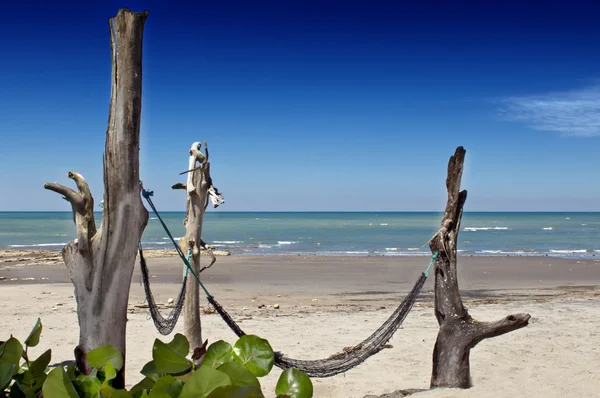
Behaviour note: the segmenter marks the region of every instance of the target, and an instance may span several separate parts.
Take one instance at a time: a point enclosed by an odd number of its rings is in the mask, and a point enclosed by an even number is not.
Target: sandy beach
[[[482,342],[471,353],[472,388],[468,390],[436,390],[420,392],[417,397],[527,397],[598,396],[600,369],[589,364],[600,363],[599,337],[600,297],[600,259],[581,260],[546,257],[461,257],[459,261],[460,286],[466,305],[475,318],[484,321],[495,320],[511,313],[528,312],[533,316],[528,327],[515,332]],[[312,359],[326,357],[360,341],[372,333],[393,310],[427,265],[427,257],[375,257],[231,256],[219,257],[215,266],[202,275],[208,289],[229,311],[246,331],[269,339],[273,347],[295,358]],[[0,337],[15,336],[24,340],[37,318],[41,317],[44,327],[40,346],[32,350],[35,355],[51,345],[54,361],[70,360],[78,335],[73,289],[66,270],[58,254],[45,251],[5,251],[0,254]],[[429,279],[414,309],[391,341],[391,346],[351,371],[331,378],[313,380],[316,397],[361,397],[384,394],[403,389],[428,389],[431,370],[431,356],[437,332],[437,325],[432,308],[433,279]],[[143,377],[136,372],[150,359],[154,337],[169,340],[170,336],[160,336],[148,316],[137,267],[131,285],[128,333],[127,382],[132,385]],[[156,300],[162,303],[177,295],[182,268],[175,257],[164,258],[157,251],[148,258]],[[235,336],[215,313],[203,316],[204,337],[211,342],[222,339],[234,342]],[[262,381],[266,396],[272,396],[280,370],[276,369]],[[182,320],[174,331],[181,331]]]

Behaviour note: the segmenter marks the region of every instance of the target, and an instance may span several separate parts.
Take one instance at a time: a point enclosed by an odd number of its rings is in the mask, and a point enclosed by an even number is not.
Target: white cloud
[[[538,130],[557,132],[567,135],[585,137],[600,136],[600,85],[580,90],[552,93],[535,96],[514,97],[505,99],[502,112],[509,120],[520,121]]]

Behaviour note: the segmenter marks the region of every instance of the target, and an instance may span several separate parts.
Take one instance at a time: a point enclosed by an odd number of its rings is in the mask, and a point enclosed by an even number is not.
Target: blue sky
[[[110,93],[110,47],[107,21],[121,7],[150,11],[144,38],[141,173],[145,186],[155,191],[155,204],[162,210],[184,210],[184,193],[169,190],[187,165],[188,148],[193,141],[209,140],[214,183],[225,195],[226,203],[216,211],[261,210],[386,210],[411,211],[443,209],[446,197],[444,182],[448,158],[459,144],[468,149],[463,187],[469,190],[466,211],[600,211],[600,24],[596,21],[600,8],[588,2],[444,2],[310,1],[196,2],[134,1],[11,3],[3,7],[0,113],[0,210],[69,210],[66,202],[42,187],[46,180],[67,184],[66,171],[79,171],[89,182],[98,203],[102,197],[102,159]]]

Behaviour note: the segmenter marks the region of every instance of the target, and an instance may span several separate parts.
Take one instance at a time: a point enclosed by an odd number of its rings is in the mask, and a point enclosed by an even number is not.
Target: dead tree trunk
[[[466,388],[471,387],[469,360],[470,350],[484,339],[494,337],[527,326],[530,314],[514,314],[496,322],[480,322],[472,318],[463,304],[459,291],[457,275],[457,242],[464,205],[467,197],[467,190],[460,190],[465,151],[462,147],[458,147],[454,155],[450,158],[446,183],[448,194],[447,206],[439,230],[429,243],[432,253],[439,252],[435,262],[435,315],[440,327],[433,354],[433,368],[431,382],[431,387],[443,387]]]
[[[76,362],[83,372],[90,370],[85,357],[87,352],[99,346],[111,344],[125,355],[127,310],[131,279],[139,243],[148,219],[148,214],[140,198],[141,186],[139,176],[139,143],[142,87],[142,52],[143,30],[148,12],[137,13],[122,8],[115,17],[109,20],[112,54],[112,88],[104,158],[104,208],[100,227],[97,231],[94,216],[94,201],[87,183],[79,173],[68,172],[68,177],[75,181],[78,192],[56,183],[46,183],[44,187],[60,194],[71,203],[78,237],[63,248],[62,254],[74,286],[80,332],[79,344],[75,350]],[[112,384],[117,388],[123,388],[125,384],[123,369]]]
[[[190,247],[192,251],[192,260],[190,264],[193,268],[196,275],[210,267],[217,260],[202,239],[203,218],[210,198],[215,208],[223,201],[222,194],[214,187],[210,173],[210,168],[208,148],[205,140],[205,154],[201,153],[201,142],[193,143],[189,151],[190,155],[188,169],[184,174],[188,175],[187,184],[174,184],[172,189],[186,189],[187,197],[186,215],[184,222],[186,229],[186,235],[180,243],[182,250],[186,253]],[[183,312],[184,316],[184,334],[190,343],[191,350],[203,346],[200,313],[200,288],[194,277],[187,278],[186,295]],[[206,248],[212,259],[208,266],[200,268],[201,248]]]

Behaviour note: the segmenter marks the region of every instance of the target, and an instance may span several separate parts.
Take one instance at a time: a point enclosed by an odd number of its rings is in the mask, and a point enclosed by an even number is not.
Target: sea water
[[[229,251],[234,255],[272,255],[369,256],[388,256],[429,255],[427,242],[439,227],[442,213],[436,212],[229,212],[215,210],[206,212],[202,237],[207,243]],[[470,212],[463,215],[458,247],[459,255],[520,256],[600,257],[600,213],[552,213],[530,212],[500,213],[490,212]],[[0,212],[0,249],[37,249],[60,250],[64,244],[76,237],[71,212]],[[172,245],[155,214],[151,214],[142,239],[145,248],[168,248]],[[164,212],[161,216],[175,237],[184,236],[183,212]],[[98,224],[102,215],[98,212],[96,219]]]

